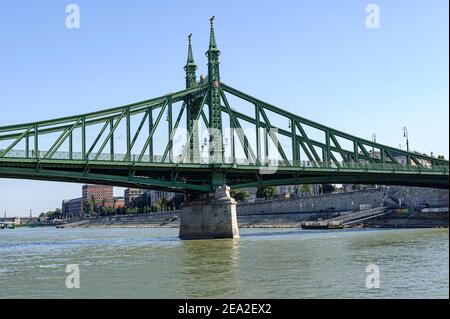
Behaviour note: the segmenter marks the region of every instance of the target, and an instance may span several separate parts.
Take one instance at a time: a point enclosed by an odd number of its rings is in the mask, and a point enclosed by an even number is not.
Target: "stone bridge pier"
[[[215,192],[214,196],[204,199],[189,200],[184,203],[182,209],[179,237],[182,239],[203,239],[226,238],[239,238],[239,233],[236,212],[236,201],[230,195],[230,188],[225,185],[217,188]]]

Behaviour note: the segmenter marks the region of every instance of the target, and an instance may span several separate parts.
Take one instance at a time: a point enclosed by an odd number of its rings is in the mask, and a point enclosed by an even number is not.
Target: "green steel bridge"
[[[90,113],[43,121],[0,127],[0,178],[8,178],[98,184],[166,190],[191,194],[208,193],[225,184],[235,189],[273,185],[341,183],[403,185],[443,188],[449,188],[449,161],[376,143],[317,123],[260,100],[232,87],[221,81],[219,70],[219,50],[216,43],[212,17],[209,49],[206,53],[208,60],[208,74],[197,79],[190,35],[187,62],[184,68],[186,75],[186,89],[145,101]]]

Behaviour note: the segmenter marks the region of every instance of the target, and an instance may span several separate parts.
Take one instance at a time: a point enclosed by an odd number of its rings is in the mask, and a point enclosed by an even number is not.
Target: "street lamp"
[[[403,137],[407,138],[406,139],[407,152],[409,152],[409,143],[408,132],[407,127],[403,127],[403,133],[404,133]]]

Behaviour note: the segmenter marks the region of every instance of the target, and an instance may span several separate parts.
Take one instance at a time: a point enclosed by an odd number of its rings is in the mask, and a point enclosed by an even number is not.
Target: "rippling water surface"
[[[22,228],[14,230],[0,230],[0,298],[449,298],[449,229],[300,231],[293,229],[241,229],[241,238],[237,240],[217,240],[183,241],[178,239],[178,229],[89,229]],[[67,264],[78,264],[80,271],[80,289],[66,289]],[[376,264],[380,270],[380,289],[366,289],[367,264]]]

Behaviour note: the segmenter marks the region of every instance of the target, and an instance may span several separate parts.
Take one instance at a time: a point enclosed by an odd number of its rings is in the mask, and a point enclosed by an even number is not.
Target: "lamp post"
[[[403,127],[403,133],[405,134],[402,136],[406,138],[406,142],[407,152],[409,152],[409,140],[407,127]]]

